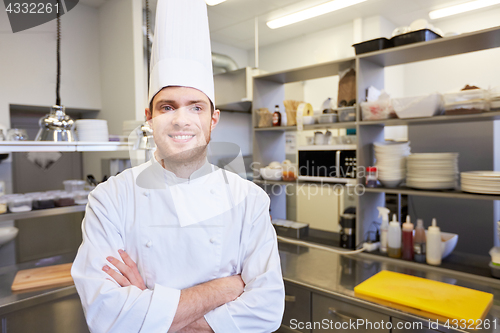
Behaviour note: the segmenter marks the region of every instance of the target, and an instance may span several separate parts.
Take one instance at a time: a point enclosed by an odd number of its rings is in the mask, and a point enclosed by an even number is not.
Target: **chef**
[[[91,192],[82,226],[83,241],[72,267],[72,275],[83,306],[90,332],[229,332],[273,332],[280,326],[284,307],[284,290],[276,237],[269,215],[269,198],[263,190],[233,173],[208,163],[210,134],[219,121],[220,112],[215,110],[212,65],[206,6],[204,0],[159,0],[152,54],[149,103],[146,115],[152,127],[157,148],[151,160],[109,179]]]

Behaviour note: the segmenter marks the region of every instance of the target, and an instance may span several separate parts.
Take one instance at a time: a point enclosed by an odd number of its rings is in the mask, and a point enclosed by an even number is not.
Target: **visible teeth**
[[[180,136],[173,136],[174,139],[185,140],[193,137],[193,135],[184,135]]]

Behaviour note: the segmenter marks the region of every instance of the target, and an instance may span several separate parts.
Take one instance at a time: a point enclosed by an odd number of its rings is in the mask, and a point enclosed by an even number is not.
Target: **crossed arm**
[[[181,290],[179,303],[171,326],[169,332],[181,332],[186,333],[197,332],[214,332],[204,318],[205,314],[218,307],[234,300],[243,293],[245,285],[239,274],[231,277],[220,278],[185,289]],[[120,272],[120,274],[106,265],[102,269],[115,280],[121,287],[125,287],[133,285],[142,290],[147,289],[134,261],[129,256],[124,250],[118,250],[123,262],[111,256],[107,258],[109,262],[115,266]]]

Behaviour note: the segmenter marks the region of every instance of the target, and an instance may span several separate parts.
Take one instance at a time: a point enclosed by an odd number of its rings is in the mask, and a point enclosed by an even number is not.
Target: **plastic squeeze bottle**
[[[396,216],[394,213],[393,220],[389,223],[388,236],[388,256],[394,258],[401,258],[401,230],[400,223],[396,220]]]
[[[410,217],[408,214],[405,223],[403,223],[402,229],[402,259],[412,261],[413,259],[413,250],[414,252],[413,243],[413,232],[414,226],[410,221]]]
[[[418,219],[417,222],[413,239],[414,253],[414,260],[418,262],[425,262],[426,260],[426,237],[422,219]]]
[[[440,265],[441,263],[442,252],[441,245],[441,239],[440,228],[436,224],[436,220],[435,217],[432,221],[432,226],[429,226],[427,234],[426,253],[426,260],[428,264],[433,265]]]
[[[384,207],[376,207],[379,211],[379,217],[382,217],[382,221],[380,229],[380,251],[383,253],[387,253],[388,239],[389,220],[389,216],[390,210]]]

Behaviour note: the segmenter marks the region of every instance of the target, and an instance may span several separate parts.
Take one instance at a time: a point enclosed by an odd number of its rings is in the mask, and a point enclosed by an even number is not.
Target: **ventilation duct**
[[[212,53],[212,63],[214,67],[223,69],[227,72],[233,71],[238,69],[239,68],[236,62],[230,57],[226,55],[216,53]]]

